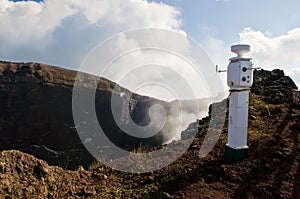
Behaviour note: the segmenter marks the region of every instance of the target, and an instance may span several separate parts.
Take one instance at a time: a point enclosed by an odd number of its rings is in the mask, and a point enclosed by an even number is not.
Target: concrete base
[[[249,157],[249,150],[248,148],[242,149],[234,149],[230,147],[226,146],[225,145],[225,150],[224,157],[225,161],[232,162],[237,162],[241,160]]]

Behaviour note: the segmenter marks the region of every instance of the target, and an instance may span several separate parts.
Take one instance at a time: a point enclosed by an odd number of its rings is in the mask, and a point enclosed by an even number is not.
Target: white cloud
[[[84,64],[82,70],[112,79],[117,82],[133,91],[137,88],[141,89],[141,85],[146,82],[165,85],[165,88],[171,89],[164,92],[159,92],[159,96],[151,94],[153,90],[152,88],[143,89],[142,94],[154,96],[167,100],[180,99],[186,99],[199,98],[204,96],[208,97],[212,95],[214,96],[218,94],[219,88],[208,89],[205,80],[213,85],[220,86],[214,81],[215,75],[215,71],[210,60],[202,50],[194,43],[188,40],[186,36],[173,31],[167,31],[160,29],[141,29],[120,34],[95,48]],[[178,96],[168,97],[174,92],[168,93],[174,89],[181,92],[175,92]],[[100,68],[99,66],[110,66],[106,69]]]
[[[70,67],[80,65],[81,61],[92,47],[109,36],[113,34],[121,31],[143,27],[152,27],[176,30],[180,30],[181,22],[179,18],[180,13],[176,8],[162,3],[148,2],[144,0],[74,0],[46,0],[40,3],[32,1],[14,2],[7,0],[0,0],[0,49],[1,59],[24,61],[37,61],[66,66]]]
[[[284,70],[286,74],[291,76],[296,83],[297,81],[297,86],[300,87],[300,77],[299,73],[300,69],[300,28],[296,28],[291,30],[286,34],[275,37],[272,37],[259,31],[255,30],[251,28],[245,28],[240,34],[240,43],[245,43],[251,45],[251,52],[249,56],[253,57],[253,61],[255,65],[269,70],[277,68]]]
[[[47,1],[44,3],[39,3],[32,1],[28,1],[14,2],[6,0],[2,0],[0,3],[0,22],[1,30],[0,28],[1,43],[4,43],[1,48],[5,48],[7,51],[11,48],[15,48],[23,44],[33,44],[37,41],[36,43],[43,44],[47,43],[51,37],[51,35],[53,32],[60,24],[63,19],[73,14],[75,12],[69,7],[60,5],[59,0],[55,0]]]

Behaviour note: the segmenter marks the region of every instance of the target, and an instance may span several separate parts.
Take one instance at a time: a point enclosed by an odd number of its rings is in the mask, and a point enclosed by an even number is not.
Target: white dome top
[[[231,46],[231,51],[236,54],[240,57],[242,57],[242,56],[250,51],[250,45],[240,44],[239,45],[235,45]]]

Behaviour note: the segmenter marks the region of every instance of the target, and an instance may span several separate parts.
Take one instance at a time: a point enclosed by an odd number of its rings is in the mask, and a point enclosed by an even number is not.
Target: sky
[[[250,0],[131,0],[55,0],[33,1],[18,1],[0,0],[0,59],[15,61],[32,61],[61,66],[77,70],[89,53],[98,44],[117,33],[144,27],[161,28],[178,32],[185,35],[202,46],[214,63],[222,69],[226,69],[230,57],[234,56],[230,51],[230,46],[234,44],[243,43],[251,45],[251,51],[247,56],[252,57],[254,65],[269,70],[277,68],[284,70],[296,83],[300,88],[300,1],[296,0]],[[223,81],[226,76],[222,75]]]

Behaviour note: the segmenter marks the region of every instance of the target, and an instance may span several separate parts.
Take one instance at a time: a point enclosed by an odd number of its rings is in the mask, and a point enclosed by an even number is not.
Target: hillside
[[[38,63],[26,63],[0,62],[0,103],[1,107],[0,116],[0,150],[6,150],[13,149],[25,152],[47,161],[50,165],[56,165],[66,168],[73,169],[81,165],[87,168],[94,160],[82,143],[78,135],[73,118],[72,111],[72,99],[73,85],[77,76],[80,79],[76,89],[81,91],[81,96],[85,99],[88,93],[92,92],[96,84],[95,99],[95,108],[97,117],[104,131],[113,143],[121,147],[132,149],[139,146],[149,146],[163,144],[168,138],[161,133],[151,138],[139,139],[129,136],[121,131],[119,127],[115,123],[111,109],[111,100],[113,95],[119,110],[117,117],[122,118],[124,114],[123,101],[120,94],[128,95],[132,94],[127,89],[120,87],[116,87],[115,83],[106,79],[92,75]],[[170,110],[174,105],[156,99],[136,94],[130,95],[129,111],[134,123],[142,124],[146,124],[149,119],[147,114],[149,107],[153,104],[161,104]],[[91,129],[94,122],[92,118],[87,117],[80,120],[81,126],[80,132],[86,131],[87,127]],[[91,111],[84,100],[82,104],[76,105],[83,115]],[[93,136],[86,133],[86,138],[93,139]]]
[[[65,170],[60,167],[50,166],[44,161],[22,152],[14,150],[5,150],[0,153],[0,195],[9,198],[29,197],[34,198],[170,198],[300,198],[300,150],[299,146],[300,120],[300,107],[289,103],[292,96],[288,94],[295,86],[291,79],[285,76],[283,72],[279,70],[274,71],[254,71],[254,86],[250,95],[249,116],[249,138],[250,158],[237,163],[228,163],[223,160],[224,146],[227,134],[227,123],[215,125],[210,128],[209,123],[212,117],[217,117],[228,110],[222,108],[222,103],[227,103],[227,99],[220,103],[213,104],[217,111],[210,112],[210,116],[190,125],[187,131],[183,132],[188,134],[189,130],[196,131],[197,135],[189,149],[176,161],[164,169],[150,173],[142,174],[134,174],[118,172],[107,167],[100,163],[94,162],[87,170],[80,166],[75,171]],[[199,150],[205,136],[209,129],[207,128],[222,129],[222,133],[217,144],[211,152],[203,159],[199,159]],[[186,142],[182,140],[170,143],[174,145],[180,145]],[[273,97],[274,93],[280,93]],[[6,143],[4,139],[1,143]]]
[[[197,111],[207,112],[209,100],[200,98],[200,110],[195,110],[194,105],[197,101],[180,101],[166,102],[150,97],[139,95],[119,86],[115,83],[107,79],[93,75],[38,63],[18,63],[1,61],[0,66],[0,150],[19,150],[45,160],[48,164],[70,169],[74,169],[81,165],[87,168],[95,161],[82,143],[88,142],[90,146],[98,147],[98,155],[104,154],[110,158],[117,158],[112,150],[113,144],[128,151],[141,147],[148,147],[159,146],[181,135],[175,135],[179,128],[186,129],[191,122],[195,121],[197,117],[190,119],[191,114],[198,115]],[[142,130],[138,132],[141,136],[155,128],[159,121],[153,122],[150,118],[149,111],[153,104],[161,105],[165,110],[168,117],[162,129],[153,136],[142,138],[135,137],[123,131],[125,127],[128,132],[136,132],[135,125],[144,126],[153,123],[147,130]],[[175,121],[180,121],[183,115],[188,115],[189,117],[183,117],[183,125]],[[104,133],[109,141],[98,136]],[[73,86],[77,77],[76,87]],[[73,115],[77,115],[76,122]],[[100,131],[97,124],[101,125]],[[160,114],[157,110],[154,114]],[[77,96],[76,101],[73,96]],[[115,108],[111,109],[113,104]]]

